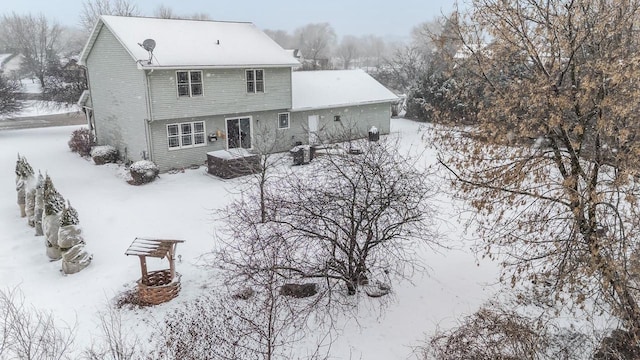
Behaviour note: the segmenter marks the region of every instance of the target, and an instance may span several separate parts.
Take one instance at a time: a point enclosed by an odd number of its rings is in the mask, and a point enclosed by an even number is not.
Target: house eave
[[[194,64],[186,65],[146,65],[143,63],[147,60],[138,60],[137,65],[138,70],[187,70],[191,69],[196,70],[219,69],[246,68],[292,68],[300,64],[295,63],[283,64],[244,64],[210,65],[192,65]]]
[[[292,112],[300,112],[321,110],[325,110],[335,108],[342,108],[347,107],[368,105],[390,103],[388,104],[395,102],[399,100],[399,97],[394,99],[388,99],[369,101],[364,102],[350,103],[336,104],[316,106],[298,107],[294,107],[289,110]]]

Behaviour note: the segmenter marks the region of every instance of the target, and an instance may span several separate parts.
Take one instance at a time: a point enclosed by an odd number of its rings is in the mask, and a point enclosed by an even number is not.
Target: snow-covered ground
[[[42,87],[40,83],[37,79],[22,79],[20,80],[21,86],[21,92],[25,93],[34,94],[41,94],[42,92]]]
[[[150,324],[141,320],[150,315],[158,318],[184,301],[206,291],[222,290],[208,272],[199,266],[200,256],[214,247],[214,233],[218,224],[212,220],[211,210],[223,207],[233,196],[230,191],[239,186],[239,180],[223,180],[206,175],[204,167],[175,174],[162,174],[155,182],[142,186],[131,186],[124,181],[121,168],[113,164],[98,166],[69,151],[67,142],[71,133],[77,126],[39,129],[0,131],[0,242],[4,250],[0,254],[0,284],[3,289],[19,288],[24,294],[26,301],[39,309],[52,311],[57,318],[72,324],[77,322],[76,347],[88,346],[93,336],[99,333],[96,313],[104,309],[110,299],[131,286],[141,276],[138,259],[123,254],[135,237],[143,236],[187,240],[177,248],[182,260],[176,267],[182,275],[182,290],[179,297],[168,303],[144,309],[122,310],[128,326],[141,336],[148,335]],[[479,265],[463,240],[462,229],[445,195],[438,198],[440,229],[450,250],[442,250],[438,253],[423,251],[424,261],[430,268],[428,274],[418,274],[409,282],[394,286],[394,301],[382,316],[376,311],[360,310],[359,324],[349,320],[344,326],[344,330],[331,347],[332,358],[379,360],[412,358],[412,348],[438,327],[449,327],[459,318],[476,310],[478,306],[492,296],[496,288],[486,285],[497,280],[497,264],[483,261]],[[21,218],[16,203],[14,172],[17,152],[24,155],[35,170],[48,173],[57,189],[78,211],[88,250],[94,254],[93,263],[79,274],[64,276],[60,273],[60,262],[50,262],[46,256],[43,237],[35,237],[25,218]],[[425,148],[420,124],[402,119],[392,119],[392,136],[402,136],[403,151]],[[434,162],[433,153],[426,152],[424,162],[425,166]]]
[[[75,104],[71,105],[50,101],[30,100],[25,100],[23,103],[23,107],[20,113],[13,115],[14,118],[60,114],[71,113],[80,111],[79,106]]]
[[[31,100],[22,100],[23,106],[21,111],[10,116],[0,116],[0,121],[15,118],[29,117],[49,115],[73,113],[80,111],[80,107],[75,104],[71,105],[59,103],[51,101]]]

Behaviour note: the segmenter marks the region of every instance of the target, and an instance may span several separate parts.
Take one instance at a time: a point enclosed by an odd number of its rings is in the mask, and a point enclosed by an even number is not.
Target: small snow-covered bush
[[[102,165],[106,163],[115,163],[118,158],[118,153],[116,148],[112,146],[108,145],[101,146],[96,146],[92,148],[90,155],[92,159],[96,165]]]
[[[130,165],[129,170],[132,179],[131,179],[130,183],[134,185],[140,185],[145,184],[151,182],[158,176],[159,172],[157,165],[150,161],[146,160],[142,160],[133,163]]]
[[[73,131],[70,139],[68,145],[71,151],[79,153],[82,156],[89,156],[92,148],[95,144],[95,139],[93,135],[89,129],[85,128],[81,128]]]

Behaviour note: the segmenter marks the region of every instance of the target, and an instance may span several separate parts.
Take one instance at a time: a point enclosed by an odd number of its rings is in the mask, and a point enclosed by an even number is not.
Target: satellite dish
[[[150,65],[152,63],[153,55],[153,51],[156,45],[156,44],[155,40],[151,39],[147,39],[142,42],[144,43],[138,43],[139,46],[146,50],[149,54],[148,64]]]
[[[150,52],[152,52],[154,49],[156,45],[156,44],[155,40],[151,39],[147,39],[143,41],[142,46],[144,49]]]

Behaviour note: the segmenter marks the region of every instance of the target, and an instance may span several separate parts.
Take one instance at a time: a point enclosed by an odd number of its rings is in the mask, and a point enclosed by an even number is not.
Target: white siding
[[[219,115],[200,117],[181,118],[155,121],[151,123],[151,131],[154,156],[153,160],[163,172],[170,170],[202,165],[206,163],[206,153],[212,151],[226,149],[226,138],[220,138],[216,141],[212,142],[207,141],[205,146],[169,150],[166,128],[167,124],[198,121],[204,121],[206,134],[215,133],[219,131],[224,134],[225,130],[225,118],[252,117],[253,144],[260,140],[263,134],[268,133],[269,142],[275,140],[278,146],[273,150],[277,151],[288,150],[293,144],[290,134],[282,130],[276,131],[278,113],[287,111],[283,109],[279,110],[249,113],[234,113]]]
[[[137,69],[136,64],[109,30],[103,26],[89,55],[86,62],[89,75],[90,87],[95,119],[97,139],[99,144],[115,146],[119,151],[121,156],[133,161],[141,159],[143,152],[147,151],[145,129],[146,107],[145,88],[143,72]]]
[[[264,68],[265,88],[264,93],[246,93],[245,68],[240,69],[225,69],[203,70],[203,96],[177,97],[176,70],[155,70],[148,75],[151,91],[153,120],[160,120],[237,113],[246,113],[279,109],[286,109],[291,107],[291,68]]]
[[[391,103],[379,103],[377,104],[372,104],[335,108],[331,109],[311,110],[291,113],[291,134],[296,140],[304,143],[308,143],[308,116],[313,115],[319,115],[319,133],[321,140],[326,141],[329,139],[341,138],[349,134],[351,138],[366,137],[370,128],[374,125],[382,135],[390,132]],[[334,115],[340,115],[341,121],[334,121]]]

